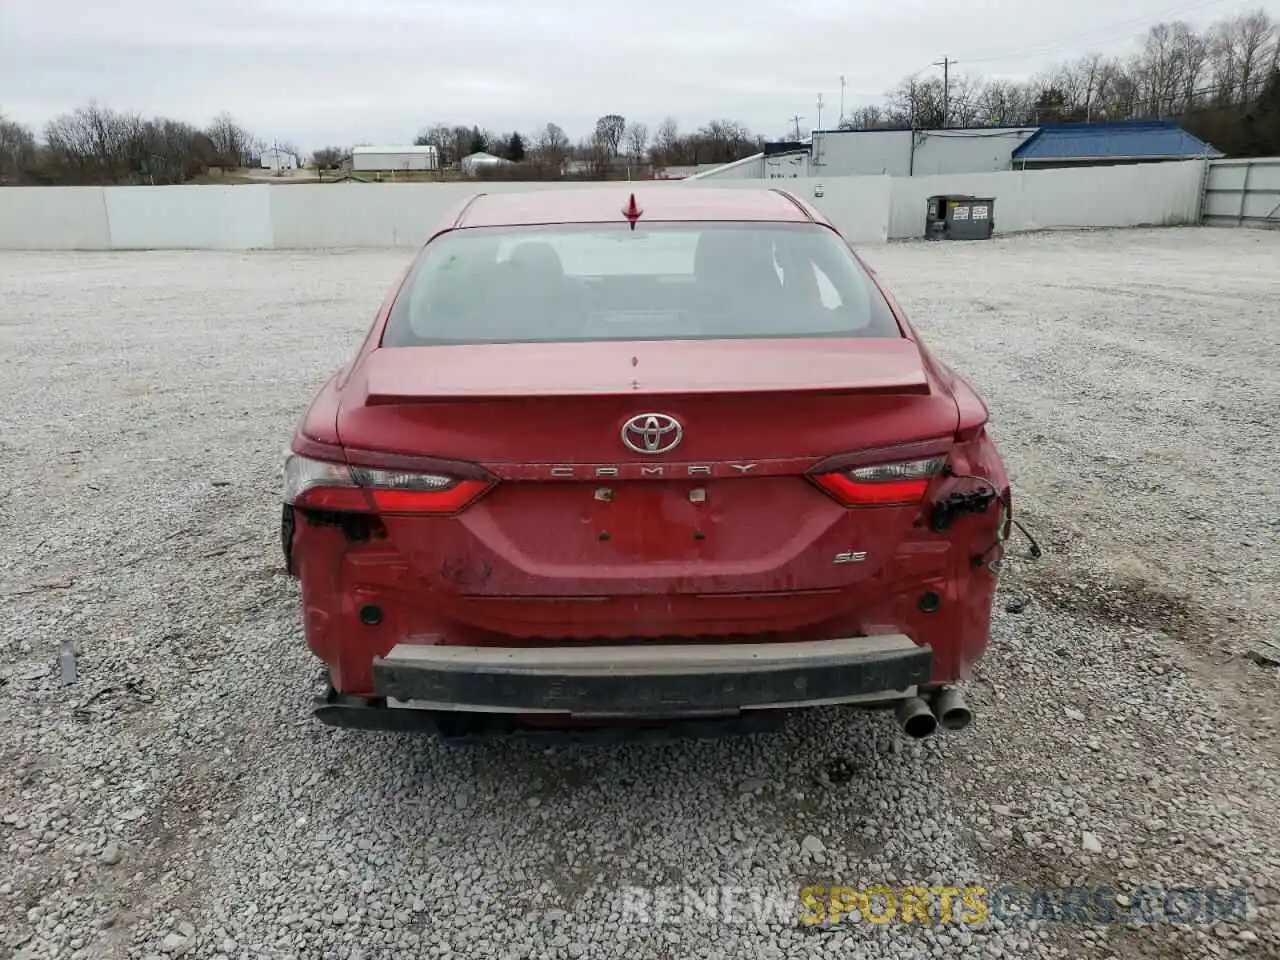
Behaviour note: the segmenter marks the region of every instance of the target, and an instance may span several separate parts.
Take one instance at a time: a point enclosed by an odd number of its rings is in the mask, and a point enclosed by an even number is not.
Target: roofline
[[[709,177],[718,172],[744,165],[752,161],[760,160],[765,157],[764,151],[742,158],[741,159],[718,165],[710,169],[695,173],[683,179],[690,180],[700,180]]]
[[[1036,125],[1043,130],[1071,130],[1127,127],[1132,128],[1146,127],[1167,129],[1172,128],[1182,129],[1180,121],[1175,120],[1151,119],[1141,120],[1120,120],[1048,123]]]
[[[1068,156],[1033,158],[1020,159],[1015,157],[1011,159],[1024,164],[1046,162],[1069,163],[1086,162],[1103,160],[1126,161],[1187,161],[1198,160],[1206,158],[1215,159],[1226,155],[1214,149],[1213,153],[1189,154],[1126,155],[1115,156],[1107,155]]]
[[[454,208],[457,212],[444,220],[445,225],[439,232],[461,229],[501,229],[534,226],[561,226],[606,224],[615,222],[614,218],[604,219],[562,220],[558,219],[535,223],[501,223],[485,224],[475,227],[467,224],[467,218],[479,201],[493,194],[481,191],[471,195]],[[748,223],[774,223],[809,224],[821,226],[831,226],[822,213],[811,208],[801,199],[787,189],[779,187],[761,187],[760,192],[774,193],[801,214],[803,219],[779,216],[753,216],[744,220],[736,217],[721,218],[715,217],[709,218],[716,221]],[[677,223],[700,222],[683,218],[659,218],[646,218],[649,223]],[[699,187],[691,189],[707,192],[724,193],[714,188]],[[499,196],[509,196],[525,192],[544,192],[536,191],[502,192]],[[654,181],[638,181],[637,184],[648,184]],[[611,184],[601,189],[621,184]]]
[[[453,228],[456,229],[462,226],[466,215],[477,201],[487,195],[483,191],[473,195],[463,203],[456,216],[453,223]]]
[[[438,148],[434,145],[422,145],[384,146],[358,146],[352,148],[352,153],[429,153],[438,152]]]
[[[907,125],[899,125],[862,129],[827,129],[812,131],[809,136],[827,134],[853,134],[903,132],[932,133],[975,131],[992,132],[1005,130],[1010,131],[1039,129],[1041,125],[1032,123],[1019,125],[982,125],[959,127],[922,127],[918,128]]]
[[[1011,152],[1011,161],[1023,160],[1023,155],[1028,152],[1046,131],[1057,132],[1078,132],[1082,130],[1098,130],[1108,128],[1114,130],[1125,128],[1130,130],[1147,129],[1177,129],[1185,136],[1202,145],[1209,150],[1217,152],[1216,148],[1187,131],[1179,121],[1151,120],[1141,121],[1111,121],[1087,123],[1064,123],[1043,125]],[[1189,154],[1122,157],[1113,157],[1109,159],[1158,159],[1162,157],[1191,159],[1204,157],[1205,153]],[[1087,157],[1071,158],[1063,157],[1062,159],[1103,159],[1100,157]]]
[[[807,220],[812,223],[817,222],[812,213],[796,196],[789,191],[782,188],[771,188],[771,192],[775,193],[784,198],[788,201],[804,214]]]
[[[1011,151],[1011,161],[1018,159],[1020,153],[1027,151],[1041,136],[1046,128],[1040,127]]]

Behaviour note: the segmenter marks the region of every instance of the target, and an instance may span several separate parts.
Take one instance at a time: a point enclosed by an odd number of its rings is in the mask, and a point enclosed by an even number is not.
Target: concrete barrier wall
[[[110,229],[103,188],[93,187],[38,188],[0,187],[0,249],[79,249],[102,250],[111,248]]]
[[[476,192],[587,189],[601,184],[488,182],[435,184],[346,184],[72,188],[0,187],[0,249],[130,250],[135,249],[272,249],[418,246],[448,210]],[[693,184],[731,190],[775,186],[793,191],[823,212],[856,244],[923,236],[926,198],[939,193],[961,193],[995,197],[997,233],[1044,229],[1198,223],[1202,166],[1201,161],[1150,165],[901,178],[882,176],[795,179],[697,181]],[[685,181],[641,182],[630,185],[637,191],[688,189]]]
[[[1034,171],[894,178],[890,238],[923,237],[925,212],[929,196],[953,193],[995,198],[995,228],[997,233],[1079,228],[1198,224],[1203,161],[1193,161]]]
[[[717,179],[688,182],[692,186],[726,189],[758,189],[766,187],[786,190],[810,203],[825,215],[851,242],[860,244],[885,242],[889,237],[892,195],[892,178],[885,176],[824,178],[793,178],[773,180]]]
[[[177,186],[103,188],[112,249],[125,250],[160,249],[203,249],[236,250],[274,247],[271,213],[271,186],[259,185],[228,186],[212,185],[199,187]]]
[[[477,192],[498,193],[537,189],[568,190],[602,186],[598,183],[532,183],[488,182],[468,183],[362,184],[358,183],[270,186],[270,212],[276,249],[420,246],[444,215]],[[677,189],[681,181],[643,183],[644,189]],[[626,184],[617,184],[619,190],[625,203]]]

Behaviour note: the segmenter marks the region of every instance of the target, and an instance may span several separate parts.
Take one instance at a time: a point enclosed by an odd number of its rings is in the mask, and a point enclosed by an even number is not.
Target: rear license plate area
[[[593,493],[592,526],[595,537],[602,547],[607,547],[606,555],[653,561],[697,560],[705,555],[712,541],[713,515],[706,484],[657,481],[640,481],[597,486]]]

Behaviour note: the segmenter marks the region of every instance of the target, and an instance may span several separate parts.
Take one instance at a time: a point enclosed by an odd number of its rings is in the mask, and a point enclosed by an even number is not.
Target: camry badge
[[[644,413],[631,418],[622,426],[621,435],[622,441],[627,448],[637,453],[654,455],[668,452],[676,448],[682,440],[683,432],[681,424],[674,418],[668,415],[659,413]]]

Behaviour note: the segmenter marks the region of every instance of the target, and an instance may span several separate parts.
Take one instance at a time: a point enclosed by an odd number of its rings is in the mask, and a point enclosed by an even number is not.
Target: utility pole
[[[942,127],[946,128],[949,116],[949,67],[957,62],[945,57],[940,61],[934,62],[934,66],[942,66],[944,74],[943,102],[942,107]]]
[[[821,93],[818,93],[816,98],[817,116],[817,125],[815,129],[820,130],[822,129],[822,121],[823,97]]]
[[[795,136],[795,140],[798,141],[801,139],[800,126],[800,121],[805,118],[799,115],[789,118],[794,125]]]
[[[838,126],[843,126],[844,120],[845,91],[846,85],[846,79],[845,75],[840,75],[840,104],[839,121]]]

